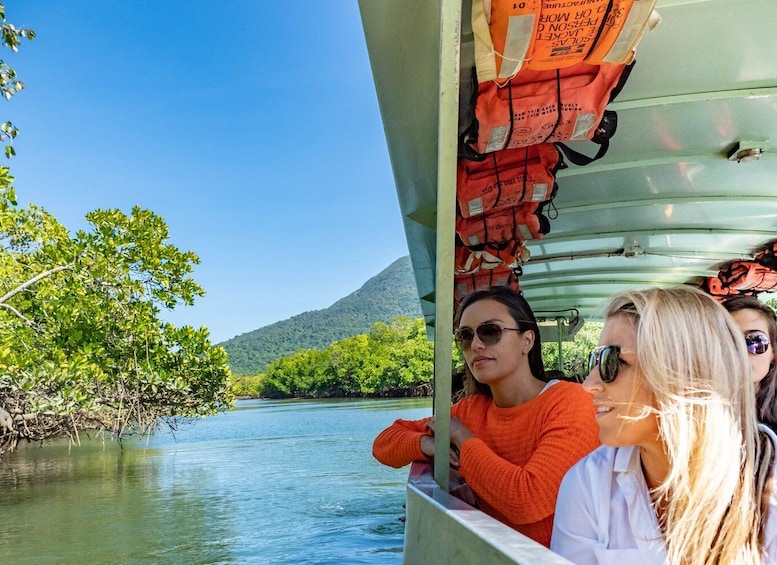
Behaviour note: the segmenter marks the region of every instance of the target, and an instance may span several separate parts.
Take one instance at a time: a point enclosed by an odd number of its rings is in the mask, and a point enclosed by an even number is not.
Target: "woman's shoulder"
[[[477,393],[461,399],[452,405],[452,411],[464,411],[466,412],[487,410],[488,408],[493,402],[492,398],[482,393]]]
[[[563,380],[555,380],[555,383],[551,386],[546,387],[545,392],[554,392],[558,394],[575,395],[581,395],[590,398],[590,394],[585,391],[580,383]]]
[[[560,379],[552,379],[557,382],[555,383],[552,388],[558,387],[563,390],[580,390],[584,392],[583,387],[580,383],[578,383],[571,381],[564,381]]]
[[[576,406],[581,405],[588,407],[592,406],[592,396],[578,383],[566,381],[557,381],[552,386],[546,387],[544,391],[539,395],[540,398],[544,396],[548,401],[553,403],[568,404]]]
[[[611,470],[614,468],[619,449],[625,449],[623,448],[618,448],[605,445],[602,445],[597,448],[581,459],[582,466],[586,467],[591,471],[604,469]]]
[[[558,438],[554,441],[563,441],[580,456],[600,445],[599,434],[599,428],[595,419],[596,409],[593,403],[592,396],[576,383],[561,381],[544,390],[534,401],[535,405],[534,414],[540,433]],[[559,436],[559,432],[563,432],[563,436]]]

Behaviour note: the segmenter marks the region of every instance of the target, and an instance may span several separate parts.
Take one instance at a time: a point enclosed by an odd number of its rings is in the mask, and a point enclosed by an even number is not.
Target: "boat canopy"
[[[624,88],[608,108],[618,113],[618,127],[604,158],[586,166],[571,165],[557,174],[559,190],[548,211],[551,231],[542,238],[525,241],[530,255],[518,284],[541,318],[597,319],[602,302],[609,296],[624,289],[699,283],[706,277],[714,277],[734,259],[751,260],[777,237],[777,84],[777,3],[772,0],[658,0],[656,8],[663,21],[643,38],[636,51],[636,63]],[[442,166],[455,167],[439,149],[438,132],[445,120],[444,82],[451,78],[461,86],[459,107],[466,108],[474,58],[469,1],[463,3],[458,77],[441,75],[441,2],[393,1],[361,1],[365,33],[414,272],[427,324],[434,332],[437,258],[447,257],[436,230],[443,229],[453,246],[453,228],[438,222],[438,177]],[[569,143],[572,148],[592,156],[598,147],[587,141]],[[455,186],[442,186],[439,193],[454,196]]]

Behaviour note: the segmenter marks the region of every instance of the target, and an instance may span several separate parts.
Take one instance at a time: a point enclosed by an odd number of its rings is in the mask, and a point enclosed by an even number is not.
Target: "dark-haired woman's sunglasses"
[[[768,349],[770,344],[770,338],[762,332],[753,332],[745,335],[745,340],[747,349],[750,353],[758,355],[765,353]]]
[[[613,382],[617,376],[620,364],[619,357],[621,350],[620,346],[614,345],[599,346],[590,352],[588,363],[588,370],[589,374],[598,364],[599,370],[600,378],[603,383],[608,384]]]
[[[454,333],[454,337],[457,344],[463,351],[469,350],[475,335],[487,346],[491,346],[496,344],[501,340],[503,331],[525,331],[518,328],[512,328],[504,327],[492,322],[487,322],[478,326],[474,330],[469,327],[464,327],[457,329]]]

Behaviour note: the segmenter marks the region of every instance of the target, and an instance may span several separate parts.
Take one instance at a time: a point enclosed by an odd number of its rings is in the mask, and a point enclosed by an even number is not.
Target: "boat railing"
[[[519,564],[570,565],[569,561],[506,525],[441,489],[433,477],[429,463],[417,462],[412,464],[408,480],[404,549],[404,561],[405,565],[436,563],[463,564],[475,563],[504,564]]]

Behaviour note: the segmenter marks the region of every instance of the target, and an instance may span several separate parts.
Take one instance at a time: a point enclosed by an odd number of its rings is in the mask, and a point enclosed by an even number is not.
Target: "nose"
[[[587,377],[583,380],[582,386],[586,391],[592,394],[599,392],[603,390],[603,383],[601,380],[599,372],[599,365],[597,364],[589,373]]]
[[[486,346],[477,334],[477,331],[473,336],[472,341],[470,347],[471,351],[476,349],[481,350],[486,347]]]

